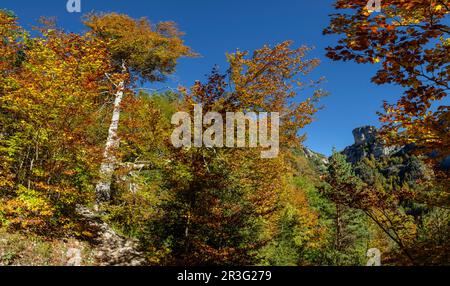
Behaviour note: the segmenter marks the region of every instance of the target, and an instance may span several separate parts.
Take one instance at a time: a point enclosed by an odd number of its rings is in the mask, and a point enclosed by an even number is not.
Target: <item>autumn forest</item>
[[[363,95],[379,104],[378,116],[381,128],[354,126],[355,144],[343,150],[334,149],[331,157],[305,148],[305,128],[314,122],[319,111],[327,112],[322,99],[336,95],[322,87],[327,78],[315,75],[322,61],[312,55],[313,47],[302,43],[303,39],[288,39],[252,50],[236,49],[223,54],[227,67],[210,66],[202,80],[161,90],[152,88],[175,74],[180,61],[193,61],[203,55],[185,43],[184,27],[172,21],[158,22],[117,12],[90,12],[82,16],[83,33],[66,32],[56,18],[42,17],[31,29],[21,24],[21,15],[8,9],[0,9],[0,265],[144,266],[437,266],[450,264],[450,87],[450,0],[382,0],[378,11],[373,11],[366,0],[335,0],[321,37],[328,37],[331,44],[324,50],[315,51],[337,64],[360,64],[377,68],[364,85],[395,86],[401,92],[390,102],[371,94]],[[256,145],[251,148],[202,146],[182,147],[173,145],[174,115],[180,112],[195,117],[195,106],[201,106],[203,114],[260,113],[276,112],[279,116],[279,152],[273,158],[263,158],[264,145]],[[192,132],[206,132],[207,124]],[[275,128],[273,121],[266,129]]]

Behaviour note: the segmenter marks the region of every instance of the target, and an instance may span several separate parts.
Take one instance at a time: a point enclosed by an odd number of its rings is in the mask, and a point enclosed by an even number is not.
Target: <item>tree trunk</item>
[[[120,140],[117,135],[120,118],[121,107],[121,103],[124,95],[124,86],[125,84],[123,80],[117,87],[117,91],[115,95],[114,107],[112,119],[110,126],[104,154],[104,159],[101,165],[100,170],[100,181],[97,183],[96,190],[97,203],[106,202],[111,199],[111,187],[112,179],[117,162],[117,159],[115,155],[115,152],[119,146]]]

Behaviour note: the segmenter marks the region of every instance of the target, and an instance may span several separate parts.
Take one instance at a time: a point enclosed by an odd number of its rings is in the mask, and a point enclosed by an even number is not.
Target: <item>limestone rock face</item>
[[[376,141],[376,137],[378,132],[376,128],[371,126],[367,126],[363,127],[357,128],[353,130],[353,134],[355,141],[355,145],[358,146],[363,145],[367,143],[375,142]]]
[[[304,154],[308,159],[319,162],[320,164],[327,165],[329,164],[329,161],[327,157],[326,156],[313,151],[311,149],[304,147],[302,149]]]
[[[371,126],[365,126],[353,130],[353,135],[355,140],[355,144],[346,148],[342,153],[347,156],[349,162],[356,163],[367,157],[373,156],[378,159],[384,157],[389,156],[401,150],[402,149],[398,147],[394,147],[386,146],[382,140],[378,138],[378,131],[375,127]]]

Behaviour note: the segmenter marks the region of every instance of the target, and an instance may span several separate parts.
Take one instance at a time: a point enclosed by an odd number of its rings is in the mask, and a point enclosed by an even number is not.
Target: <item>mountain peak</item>
[[[379,131],[376,127],[370,126],[363,126],[353,130],[353,134],[355,141],[353,145],[346,148],[342,153],[347,156],[349,162],[356,163],[367,157],[373,156],[378,159],[382,157],[390,156],[394,153],[398,152],[401,148],[397,147],[387,146],[383,140],[378,137]]]
[[[368,143],[372,143],[376,141],[376,139],[378,132],[377,128],[376,128],[372,126],[363,126],[365,127],[360,127],[353,130],[353,134],[355,141],[355,145],[362,145]]]

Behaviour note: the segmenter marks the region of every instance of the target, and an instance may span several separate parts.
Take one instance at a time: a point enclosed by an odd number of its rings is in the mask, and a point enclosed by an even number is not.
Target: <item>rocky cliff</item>
[[[302,150],[306,158],[310,159],[309,160],[314,162],[320,165],[328,165],[329,161],[327,157],[324,155],[316,152],[306,147],[303,147]]]
[[[403,148],[386,146],[382,140],[378,136],[378,131],[375,127],[371,126],[365,126],[353,130],[353,134],[355,142],[354,144],[346,148],[342,153],[347,156],[349,162],[356,163],[367,157],[373,156],[378,159],[384,157],[389,156],[398,152]]]

